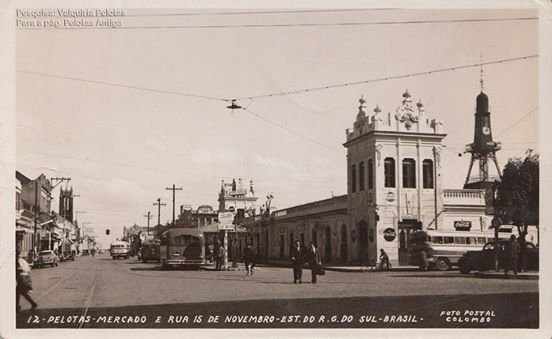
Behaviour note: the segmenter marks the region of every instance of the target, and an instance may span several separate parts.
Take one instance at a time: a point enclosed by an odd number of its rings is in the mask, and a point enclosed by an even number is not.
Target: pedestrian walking
[[[514,235],[511,235],[509,245],[508,243],[506,247],[506,251],[505,255],[506,263],[504,270],[504,274],[507,275],[510,269],[513,271],[514,275],[517,275],[518,255],[520,251],[520,247],[519,243]]]
[[[31,270],[29,265],[26,260],[22,258],[21,253],[17,253],[16,264],[16,283],[17,281],[16,290],[16,309],[18,313],[21,309],[20,302],[20,296],[23,296],[31,305],[31,310],[35,310],[38,305],[32,298],[29,293],[32,289]]]
[[[317,276],[321,268],[321,263],[320,254],[313,242],[310,242],[309,248],[307,252],[307,261],[311,270],[311,282],[314,284],[318,283],[317,282]]]
[[[255,252],[251,244],[248,243],[245,248],[244,251],[243,255],[246,272],[247,275],[253,275],[254,270],[256,253]]]
[[[380,270],[380,271],[384,269],[384,265],[386,268],[386,270],[389,270],[390,268],[389,258],[387,254],[384,250],[385,249],[380,249],[380,253],[379,260],[380,260],[378,269]]]
[[[291,251],[291,259],[294,277],[294,283],[298,283],[296,282],[302,283],[301,278],[302,280],[302,267],[304,263],[304,251],[299,241],[296,241],[294,246]]]
[[[223,265],[225,251],[224,246],[220,245],[220,246],[218,249],[216,260],[216,270],[219,270],[219,272],[222,268],[222,263]]]

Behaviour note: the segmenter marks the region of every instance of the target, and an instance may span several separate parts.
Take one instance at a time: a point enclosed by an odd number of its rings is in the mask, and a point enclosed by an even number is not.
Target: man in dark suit
[[[318,250],[312,241],[311,241],[308,249],[307,252],[307,261],[309,264],[311,271],[311,282],[316,285],[317,279],[317,273],[321,263],[320,255]]]
[[[294,283],[298,283],[296,282],[302,283],[301,279],[302,277],[302,268],[304,261],[304,252],[299,241],[295,241],[295,246],[292,248],[291,253],[291,258],[294,277]]]

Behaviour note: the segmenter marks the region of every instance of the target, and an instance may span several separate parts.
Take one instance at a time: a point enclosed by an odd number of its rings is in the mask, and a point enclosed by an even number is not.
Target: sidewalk
[[[539,271],[520,272],[515,276],[511,271],[506,276],[503,271],[498,272],[494,271],[483,271],[481,272],[475,272],[474,275],[476,277],[490,279],[506,279],[529,280],[539,280]]]

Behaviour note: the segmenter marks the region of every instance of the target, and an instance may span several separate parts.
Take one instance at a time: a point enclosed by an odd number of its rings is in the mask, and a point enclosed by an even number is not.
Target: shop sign
[[[462,220],[458,221],[454,221],[454,228],[458,231],[469,231],[471,228],[471,221],[467,221]]]
[[[393,241],[396,237],[396,231],[392,228],[386,228],[383,232],[383,236],[386,241]]]
[[[219,231],[220,230],[233,230],[234,228],[233,222],[234,218],[234,214],[231,212],[222,212],[218,214],[219,225],[218,226]]]
[[[207,205],[203,205],[199,207],[197,212],[201,214],[209,214],[213,213],[213,208],[211,206]]]

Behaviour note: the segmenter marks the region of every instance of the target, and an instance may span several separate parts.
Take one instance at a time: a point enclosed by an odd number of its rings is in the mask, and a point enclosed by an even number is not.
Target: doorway
[[[413,219],[413,220],[406,219],[401,222],[400,221],[398,225],[399,233],[399,265],[403,266],[408,265],[408,250],[409,244],[408,240],[410,236],[414,231],[421,230],[422,224],[417,220]]]
[[[340,259],[342,263],[346,263],[348,260],[348,252],[347,231],[347,226],[343,224],[341,228],[341,234],[340,255]]]
[[[332,254],[331,237],[331,231],[330,226],[327,226],[325,232],[325,262],[330,262],[332,258]]]
[[[279,258],[280,260],[284,260],[285,258],[285,242],[284,235],[282,234],[280,234],[279,252]]]
[[[366,264],[368,259],[368,227],[366,222],[364,221],[360,221],[358,225],[359,231],[359,238],[358,236],[359,245],[358,250],[359,248],[359,252],[358,254],[360,263],[362,264]]]

